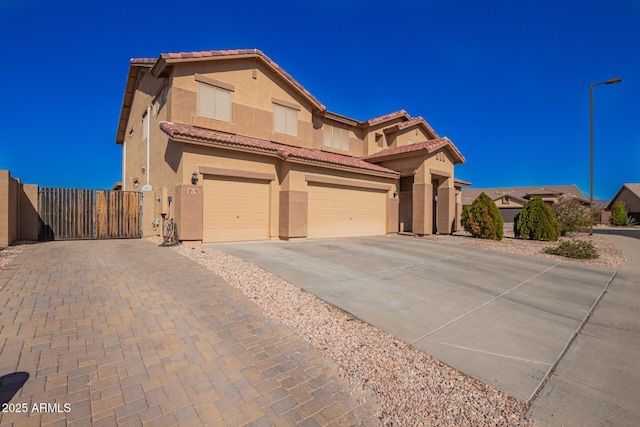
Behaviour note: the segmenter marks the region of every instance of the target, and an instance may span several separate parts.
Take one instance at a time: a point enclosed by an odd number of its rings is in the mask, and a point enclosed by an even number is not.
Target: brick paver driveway
[[[14,410],[0,414],[0,424],[103,425],[280,425],[377,424],[377,407],[372,398],[364,404],[357,403],[364,395],[351,391],[336,366],[286,327],[264,317],[261,309],[221,279],[173,251],[142,240],[51,242],[31,246],[0,273],[0,376],[22,371],[29,373],[30,377],[5,408]],[[42,412],[33,411],[33,403],[61,404],[57,408],[52,405]],[[27,413],[14,412],[26,403]]]

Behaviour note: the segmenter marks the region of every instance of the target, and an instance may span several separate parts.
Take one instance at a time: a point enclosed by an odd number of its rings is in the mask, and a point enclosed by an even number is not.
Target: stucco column
[[[413,213],[412,232],[419,235],[426,235],[432,233],[433,223],[432,215],[433,197],[433,187],[431,183],[414,183],[412,188],[413,204]]]
[[[174,217],[177,225],[177,229],[180,240],[189,241],[202,241],[203,237],[203,186],[182,184],[176,186],[175,191],[174,209],[175,209]]]
[[[456,205],[455,200],[455,188],[451,187],[440,187],[438,190],[438,197],[437,210],[438,208],[437,224],[438,234],[449,234],[453,231],[455,224],[455,209]]]
[[[279,235],[281,239],[299,238],[303,238],[307,236],[308,203],[308,193],[305,191],[289,190],[281,190],[279,200]]]
[[[292,170],[291,165],[285,162],[281,168],[282,178],[281,189],[279,193],[279,237],[286,240],[294,238],[306,238],[308,233],[308,195],[307,184],[304,178],[304,174],[299,171]]]
[[[394,197],[392,192],[392,197],[388,199],[388,203],[389,209],[387,217],[388,217],[387,233],[397,233],[399,230],[399,196]]]

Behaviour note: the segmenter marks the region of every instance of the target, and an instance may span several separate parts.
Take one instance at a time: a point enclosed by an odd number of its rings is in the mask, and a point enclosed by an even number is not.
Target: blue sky
[[[121,179],[121,148],[114,142],[130,57],[157,57],[160,53],[235,48],[258,48],[272,58],[332,111],[362,120],[405,108],[412,116],[423,116],[440,135],[451,138],[468,160],[456,169],[456,177],[472,182],[474,187],[525,185],[577,184],[586,195],[589,191],[589,84],[621,76],[622,84],[595,87],[595,197],[611,198],[624,182],[640,182],[640,0],[585,1],[428,1],[386,2],[352,0],[243,2],[163,2],[0,0],[2,132],[0,139],[0,169],[9,169],[14,177],[43,186],[108,188]]]

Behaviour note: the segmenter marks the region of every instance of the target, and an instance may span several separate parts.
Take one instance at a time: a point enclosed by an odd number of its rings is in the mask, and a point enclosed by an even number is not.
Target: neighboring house
[[[483,192],[493,199],[501,212],[504,222],[513,222],[514,218],[521,210],[528,201],[534,197],[539,197],[548,204],[553,204],[562,196],[574,197],[581,201],[588,207],[589,201],[580,191],[576,185],[562,185],[560,186],[532,186],[514,187],[466,189],[462,191],[462,202],[463,206],[469,205]]]
[[[628,183],[623,185],[606,207],[606,211],[611,211],[614,203],[618,201],[624,201],[627,212],[639,222],[640,222],[640,183]]]
[[[131,59],[116,140],[123,150],[122,190],[151,190],[154,198],[153,220],[170,211],[177,221],[180,239],[209,242],[270,239],[287,239],[377,235],[407,231],[422,235],[437,232],[447,234],[454,230],[461,211],[460,188],[469,184],[454,179],[454,165],[464,163],[464,157],[448,138],[439,136],[424,119],[400,111],[365,121],[360,121],[328,111],[324,105],[260,50],[230,50],[163,54],[156,58]]]

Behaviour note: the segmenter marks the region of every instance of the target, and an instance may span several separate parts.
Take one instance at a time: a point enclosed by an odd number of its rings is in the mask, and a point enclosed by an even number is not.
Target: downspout
[[[122,169],[122,190],[126,192],[126,144],[126,140],[124,140],[122,146],[122,151],[123,149],[122,158],[122,164],[123,162]]]
[[[150,163],[150,129],[151,111],[151,107],[147,107],[147,122],[146,127],[147,141],[147,145],[146,168],[146,178],[147,176],[146,184],[150,184],[150,171],[149,167]]]

